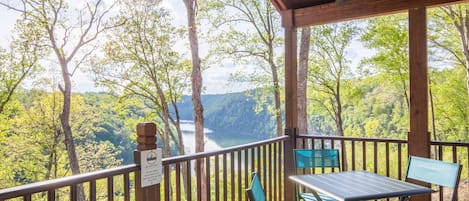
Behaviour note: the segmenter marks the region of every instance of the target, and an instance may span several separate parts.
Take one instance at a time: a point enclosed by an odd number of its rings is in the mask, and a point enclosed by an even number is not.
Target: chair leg
[[[317,200],[318,201],[322,201],[322,199],[318,194],[316,191],[314,191],[312,192],[315,197]]]

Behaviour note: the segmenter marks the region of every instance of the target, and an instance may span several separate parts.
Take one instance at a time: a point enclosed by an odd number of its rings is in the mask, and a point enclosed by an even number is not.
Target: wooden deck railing
[[[255,171],[259,172],[268,200],[279,201],[283,196],[283,141],[289,137],[286,136],[210,152],[199,153],[162,159],[164,172],[163,182],[156,187],[159,191],[157,200],[201,200],[202,193],[211,200],[231,200],[236,201],[246,200],[245,191],[251,180],[250,172]],[[135,192],[135,171],[141,170],[136,164],[116,168],[72,176],[0,190],[0,201],[15,198],[21,200],[56,200],[58,194],[70,197],[64,200],[77,200],[77,189],[79,185],[84,185],[86,199],[91,201],[106,199],[110,201],[115,199],[127,201],[134,200]],[[193,169],[197,163],[205,164],[205,175],[210,175],[204,179],[207,185],[207,192],[202,192],[201,187],[202,176]],[[97,189],[97,183],[104,183]],[[183,178],[187,178],[187,182],[183,182]]]
[[[405,177],[407,166],[408,157],[407,140],[389,139],[365,138],[330,136],[319,136],[301,135],[297,137],[297,143],[305,147],[316,148],[337,148],[341,150],[341,164],[344,171],[357,170],[365,170],[401,180]],[[462,164],[463,168],[461,175],[461,181],[467,181],[469,173],[469,143],[432,141],[432,158],[449,162],[453,162]],[[433,200],[444,200],[443,198],[447,189],[440,189],[436,196]],[[459,189],[468,193],[469,185],[465,185],[465,189]]]
[[[71,176],[58,179],[44,181],[1,190],[0,191],[0,200],[5,200],[13,198],[21,198],[26,201],[33,200],[47,200],[51,201],[56,200],[77,200],[77,193],[78,185],[83,184],[88,190],[87,200],[95,200],[99,199],[103,192],[107,194],[105,196],[109,200],[114,200],[114,186],[115,188],[114,182],[120,182],[116,178],[120,177],[123,185],[122,198],[126,201],[130,201],[131,174],[140,168],[136,165],[121,166],[123,167],[109,169],[95,172]],[[106,190],[97,188],[97,182],[102,183],[104,179],[105,186],[103,186]],[[61,197],[68,193],[68,198],[59,199],[59,195]]]
[[[283,183],[282,177],[283,173],[283,141],[289,137],[285,136],[239,146],[223,149],[216,151],[200,153],[184,156],[173,157],[163,161],[163,165],[165,172],[164,180],[160,186],[162,192],[164,192],[164,200],[196,200],[200,200],[200,196],[205,193],[208,199],[210,200],[246,200],[245,191],[251,180],[251,172],[256,171],[260,174],[261,180],[266,192],[267,200],[277,201],[283,197],[282,187]],[[205,175],[211,175],[205,179],[207,189],[204,193],[200,187],[202,175],[198,174],[194,177],[192,175],[194,174],[193,167],[199,162],[205,163]],[[182,182],[184,165],[186,177],[190,180],[186,183],[191,191],[183,190]],[[172,169],[171,177],[167,177],[170,173]]]
[[[283,142],[290,137],[286,136],[214,151],[162,159],[164,174],[162,183],[156,186],[157,200],[175,201],[184,200],[201,200],[203,194],[210,200],[246,200],[245,191],[250,181],[250,172],[255,171],[260,173],[262,183],[266,192],[267,200],[278,201],[283,200],[284,149]],[[58,198],[68,200],[77,200],[77,191],[79,184],[84,187],[87,200],[121,200],[128,201],[133,200],[138,189],[135,183],[135,173],[141,169],[135,164],[116,168],[57,179],[0,190],[0,201],[12,199],[19,200],[58,200]],[[407,141],[392,139],[379,139],[327,136],[313,136],[301,135],[296,137],[299,145],[312,148],[340,148],[342,155],[341,159],[344,170],[366,170],[399,179],[404,179],[407,162]],[[431,142],[433,158],[453,162],[457,162],[463,164],[462,180],[466,179],[469,174],[468,166],[469,148],[469,143]],[[196,164],[204,164],[204,175],[210,176],[203,178],[203,174],[195,170]],[[434,199],[443,200],[444,193],[438,193]],[[201,191],[202,179],[207,185],[206,191]]]

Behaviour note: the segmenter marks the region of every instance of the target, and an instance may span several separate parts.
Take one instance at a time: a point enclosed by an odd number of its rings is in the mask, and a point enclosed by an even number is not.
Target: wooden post
[[[285,134],[290,136],[289,140],[284,141],[284,201],[291,201],[295,200],[295,185],[288,177],[295,174],[295,170],[293,156],[293,150],[295,147],[295,140],[298,130],[298,118],[297,101],[298,97],[297,78],[297,36],[296,27],[294,27],[293,10],[282,11],[282,20],[285,31]]]
[[[137,126],[137,149],[134,153],[134,162],[139,165],[141,164],[140,156],[140,152],[146,150],[156,149],[156,125],[153,123],[139,123]],[[143,188],[141,186],[141,171],[139,170],[135,172],[135,197],[136,201],[159,201],[160,197],[160,188],[159,184]]]
[[[410,131],[408,135],[408,151],[409,155],[430,158],[430,136],[428,130],[428,91],[427,58],[427,33],[426,10],[425,6],[409,10],[409,52],[410,82],[410,106],[409,110],[410,120]],[[431,195],[416,196],[412,196],[412,201],[418,201],[431,200]],[[428,186],[428,184],[423,184]]]

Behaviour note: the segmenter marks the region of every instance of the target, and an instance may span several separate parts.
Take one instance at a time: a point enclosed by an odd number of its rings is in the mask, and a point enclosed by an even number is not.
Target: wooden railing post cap
[[[147,122],[143,123],[139,123],[137,126],[137,135],[140,136],[145,136],[147,137],[156,136],[156,124],[152,122]]]

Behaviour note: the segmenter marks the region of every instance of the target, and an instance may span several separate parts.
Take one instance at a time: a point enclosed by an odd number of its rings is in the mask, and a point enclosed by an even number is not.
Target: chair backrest
[[[406,176],[406,180],[411,179],[418,180],[423,182],[435,184],[441,186],[447,187],[453,189],[451,201],[454,197],[454,193],[458,191],[457,190],[459,182],[461,169],[461,165],[456,163],[450,163],[421,157],[411,156],[409,159],[408,167]]]
[[[258,175],[257,172],[253,172],[252,175],[252,181],[250,187],[251,188],[246,189],[246,192],[248,197],[250,201],[264,201],[266,200],[264,192]]]
[[[340,168],[339,151],[336,149],[294,149],[295,164],[296,168]]]

